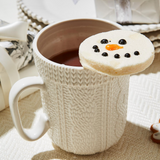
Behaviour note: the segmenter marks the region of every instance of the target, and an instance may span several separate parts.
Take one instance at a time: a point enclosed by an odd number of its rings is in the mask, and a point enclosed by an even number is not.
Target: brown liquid
[[[67,51],[59,54],[51,58],[50,60],[57,63],[62,64],[68,65],[71,66],[82,66],[80,62],[78,54],[78,50],[70,50],[72,51]]]

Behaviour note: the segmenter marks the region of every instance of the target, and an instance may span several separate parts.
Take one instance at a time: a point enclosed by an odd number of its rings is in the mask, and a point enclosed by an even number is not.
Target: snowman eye
[[[105,44],[109,42],[108,41],[107,39],[102,39],[101,42],[101,44]]]
[[[96,52],[100,52],[99,48],[97,48],[93,51]]]
[[[100,52],[100,51],[97,45],[93,45],[93,47],[92,47],[94,50],[94,52]]]
[[[118,43],[122,45],[125,45],[127,43],[125,39],[120,39]]]
[[[91,48],[96,49],[99,47],[96,45],[95,45]]]

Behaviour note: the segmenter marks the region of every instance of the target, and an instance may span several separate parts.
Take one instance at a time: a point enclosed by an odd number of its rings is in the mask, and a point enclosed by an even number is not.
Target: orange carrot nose
[[[116,44],[110,44],[106,45],[105,49],[106,47],[106,49],[111,51],[116,50],[124,48],[123,47]]]

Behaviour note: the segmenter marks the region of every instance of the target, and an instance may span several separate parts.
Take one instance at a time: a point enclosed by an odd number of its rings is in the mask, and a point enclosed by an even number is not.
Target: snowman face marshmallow
[[[80,61],[83,67],[89,69],[102,73],[107,74],[113,76],[128,75],[140,72],[147,68],[153,61],[154,57],[154,47],[150,40],[142,34],[131,31],[119,30],[112,30],[114,31],[105,32],[94,35],[84,40],[81,44],[79,48],[79,53]]]

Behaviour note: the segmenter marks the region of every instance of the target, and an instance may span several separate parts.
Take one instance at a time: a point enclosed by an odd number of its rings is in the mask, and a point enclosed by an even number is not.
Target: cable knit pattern
[[[129,76],[113,77],[103,75],[81,68],[77,69],[69,67],[65,67],[62,65],[54,65],[50,63],[44,59],[44,60],[35,55],[35,59],[37,68],[40,75],[43,79],[45,83],[45,90],[41,92],[42,100],[42,104],[45,111],[49,115],[50,126],[49,135],[53,141],[53,143],[57,145],[64,150],[78,154],[91,154],[105,150],[109,148],[119,140],[123,133],[125,126],[126,122],[127,100],[128,94]]]

